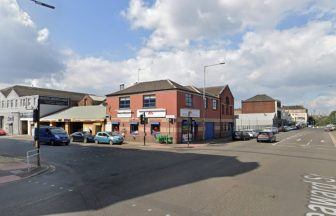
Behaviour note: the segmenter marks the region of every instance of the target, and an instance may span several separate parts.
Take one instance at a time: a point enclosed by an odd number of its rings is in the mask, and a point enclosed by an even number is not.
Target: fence
[[[30,172],[30,170],[37,167],[37,163],[38,157],[40,153],[39,153],[38,149],[35,149],[27,151],[26,156],[26,160],[28,167],[28,172]]]

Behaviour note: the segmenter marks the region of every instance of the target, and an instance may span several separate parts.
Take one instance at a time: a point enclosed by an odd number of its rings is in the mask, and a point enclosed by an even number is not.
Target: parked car
[[[67,133],[64,129],[59,127],[41,126],[38,132],[36,127],[34,135],[35,133],[34,140],[38,139],[37,138],[37,134],[39,134],[39,141],[42,143],[44,143],[52,145],[60,144],[69,145],[70,141],[70,139]]]
[[[88,132],[84,131],[85,132],[76,132],[70,135],[70,138],[71,142],[82,142],[86,143],[90,142],[94,142],[94,136]]]
[[[260,132],[255,131],[257,130],[252,129],[250,130],[246,130],[246,131],[249,135],[251,139],[252,137],[252,139],[257,137],[259,133]]]
[[[324,130],[328,132],[330,131],[334,131],[335,130],[335,126],[332,124],[327,125],[324,129]]]
[[[251,138],[249,134],[250,133],[248,133],[245,131],[235,131],[233,134],[233,140],[245,140],[243,141],[248,140],[252,139]]]
[[[262,131],[266,131],[271,132],[275,134],[279,133],[279,132],[277,127],[267,127]]]
[[[98,132],[94,138],[95,143],[97,144],[102,143],[106,143],[111,145],[114,144],[122,144],[124,141],[124,139],[122,135],[118,133],[112,132]]]
[[[276,136],[273,132],[267,131],[262,131],[262,133],[261,131],[257,137],[257,142],[276,142]]]
[[[0,136],[5,136],[6,135],[6,131],[2,129],[0,129]]]

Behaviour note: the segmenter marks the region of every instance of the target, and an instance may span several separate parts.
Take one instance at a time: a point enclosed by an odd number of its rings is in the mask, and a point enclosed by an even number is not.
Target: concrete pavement
[[[42,158],[56,167],[53,171],[21,181],[0,186],[0,211],[5,215],[44,215],[48,214],[85,215],[269,215],[302,215],[313,212],[321,213],[321,209],[312,210],[309,206],[314,201],[311,194],[313,183],[309,183],[306,179],[319,178],[314,174],[326,177],[336,177],[336,149],[332,139],[329,134],[319,129],[306,129],[279,134],[277,144],[265,143],[258,143],[254,140],[233,142],[222,145],[207,145],[196,148],[149,148],[144,149],[137,147],[83,146],[74,144],[69,146],[42,146]],[[22,140],[0,139],[0,152],[13,154],[19,156],[32,146],[30,142]]]

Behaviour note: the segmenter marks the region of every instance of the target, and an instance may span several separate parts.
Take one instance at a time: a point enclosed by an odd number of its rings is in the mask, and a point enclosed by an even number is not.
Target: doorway
[[[28,121],[21,121],[21,134],[23,135],[27,135],[28,133]]]

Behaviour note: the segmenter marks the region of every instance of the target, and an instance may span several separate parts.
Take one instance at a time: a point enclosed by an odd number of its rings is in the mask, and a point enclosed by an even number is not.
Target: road
[[[86,146],[75,144],[68,146],[42,146],[42,160],[55,167],[46,173],[16,182],[0,185],[0,215],[157,215],[169,216],[178,215],[274,215],[285,216],[310,215],[307,213],[322,213],[321,206],[314,206],[314,199],[312,188],[327,177],[336,177],[336,144],[329,134],[319,129],[307,129],[278,134],[278,143],[258,143],[254,140],[210,145],[198,148],[186,149],[175,149],[131,148],[104,146]],[[22,156],[32,147],[31,141],[18,139],[0,138],[0,153]],[[336,211],[336,206],[328,206]],[[331,213],[330,209],[322,209]]]

